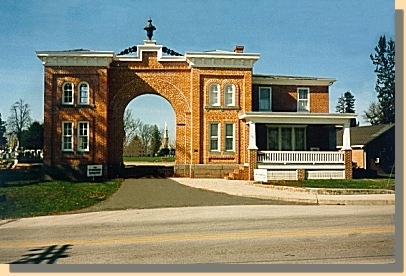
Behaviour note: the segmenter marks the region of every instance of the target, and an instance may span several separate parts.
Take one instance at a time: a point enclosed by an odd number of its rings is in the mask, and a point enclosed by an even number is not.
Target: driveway
[[[88,212],[108,210],[142,209],[153,208],[179,207],[196,206],[215,206],[238,205],[275,205],[296,204],[282,201],[267,199],[261,199],[237,196],[216,192],[185,186],[173,180],[165,178],[139,178],[137,179],[126,179],[119,190],[108,199],[96,205],[77,211],[80,212]]]

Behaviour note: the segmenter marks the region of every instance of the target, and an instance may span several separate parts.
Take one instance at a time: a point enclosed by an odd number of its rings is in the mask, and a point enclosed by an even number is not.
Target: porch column
[[[258,147],[256,145],[256,130],[255,123],[251,122],[249,122],[249,142],[248,149],[251,150],[258,150]]]
[[[344,124],[343,135],[343,145],[342,150],[351,150],[352,148],[351,149],[350,132],[350,123],[348,122]]]
[[[352,152],[350,136],[350,122],[348,122],[344,124],[343,137],[343,146],[342,150],[344,151],[345,174],[345,179],[352,179]]]
[[[249,136],[248,155],[249,168],[248,173],[248,180],[254,180],[254,171],[257,167],[257,152],[258,148],[256,145],[256,130],[255,123],[251,122],[249,122]]]

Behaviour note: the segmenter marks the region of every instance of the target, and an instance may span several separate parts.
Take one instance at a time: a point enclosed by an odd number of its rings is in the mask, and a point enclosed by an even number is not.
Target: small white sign
[[[254,169],[254,181],[262,182],[266,182],[268,181],[267,176],[267,170],[265,169]]]
[[[89,177],[102,176],[103,165],[88,165],[87,168],[87,176]]]

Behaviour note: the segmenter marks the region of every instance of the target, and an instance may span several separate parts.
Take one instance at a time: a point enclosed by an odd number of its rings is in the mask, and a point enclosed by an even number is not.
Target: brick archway
[[[176,82],[176,75],[157,77],[157,73],[147,73],[140,76],[137,72],[128,73],[117,88],[113,84],[110,88],[110,99],[108,109],[108,123],[109,127],[108,136],[108,141],[123,141],[124,133],[123,117],[125,109],[131,101],[139,96],[149,94],[160,96],[169,102],[175,112],[176,130],[176,145],[177,153],[175,163],[184,164],[190,162],[190,156],[187,150],[190,146],[186,138],[188,135],[188,127],[190,124],[190,106],[181,87]],[[109,145],[108,150],[109,162],[111,169],[115,170],[114,167],[122,164],[123,149],[122,144],[116,142]]]
[[[104,177],[115,177],[120,171],[123,162],[123,141],[124,133],[123,118],[125,109],[132,99],[144,94],[159,95],[168,101],[174,110],[176,123],[176,151],[175,172],[177,176],[200,177],[223,177],[234,171],[246,166],[249,161],[247,153],[248,129],[246,125],[239,117],[239,113],[251,110],[252,68],[259,55],[239,52],[188,52],[184,55],[170,56],[162,45],[156,45],[155,40],[146,40],[143,45],[136,46],[136,55],[123,55],[108,51],[92,51],[82,50],[37,52],[45,67],[44,88],[44,166],[57,177],[64,175],[69,178],[86,178],[89,165],[102,165]],[[212,105],[208,82],[218,84],[218,104]],[[231,104],[225,101],[225,89],[229,84],[234,87]],[[84,93],[78,88],[82,82],[89,85]],[[216,148],[212,148],[211,143],[215,137],[217,144]],[[213,126],[217,127],[218,132],[217,136],[212,133]],[[64,91],[65,86],[71,89]]]

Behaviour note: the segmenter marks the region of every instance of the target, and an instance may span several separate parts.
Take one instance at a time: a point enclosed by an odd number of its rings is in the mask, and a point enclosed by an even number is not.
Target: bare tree
[[[123,146],[126,147],[134,137],[140,133],[140,130],[142,123],[139,118],[135,119],[133,117],[131,109],[127,109],[124,114],[124,127],[125,135],[123,143]]]
[[[17,138],[20,143],[20,147],[24,145],[21,145],[23,132],[30,127],[32,119],[31,120],[30,112],[30,108],[28,104],[26,103],[21,99],[20,100],[16,102],[11,106],[10,111],[10,116],[8,119],[8,130],[16,134]]]
[[[142,144],[144,148],[144,151],[147,155],[149,151],[150,150],[148,150],[151,144],[151,142],[153,135],[153,126],[146,124],[141,123],[139,136]]]
[[[363,119],[368,122],[372,125],[376,125],[381,124],[382,120],[381,118],[382,116],[382,107],[379,102],[371,102],[367,110],[365,112],[364,110]]]

